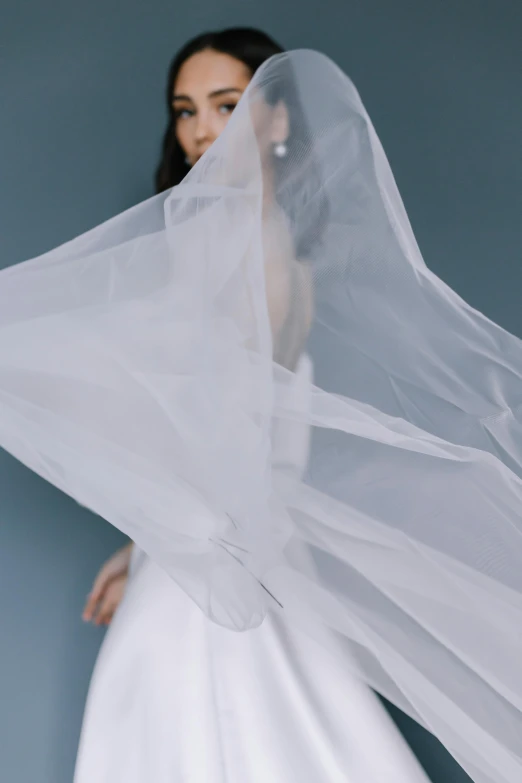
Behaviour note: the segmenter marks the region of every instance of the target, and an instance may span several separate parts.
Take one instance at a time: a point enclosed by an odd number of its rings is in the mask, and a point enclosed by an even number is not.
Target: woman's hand
[[[133,545],[132,541],[113,555],[101,568],[94,582],[91,592],[88,597],[82,616],[85,622],[93,621],[95,625],[108,625],[121,601],[125,591]]]

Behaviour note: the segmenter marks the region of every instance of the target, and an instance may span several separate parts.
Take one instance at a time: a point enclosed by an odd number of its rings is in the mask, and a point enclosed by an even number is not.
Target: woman
[[[330,652],[296,631],[291,631],[280,618],[270,614],[260,627],[240,635],[214,624],[161,569],[130,543],[114,555],[100,570],[84,610],[84,619],[111,626],[99,655],[88,698],[74,783],[170,783],[189,780],[198,783],[295,783],[424,781],[425,777],[376,698],[352,676],[333,648]],[[178,184],[218,137],[258,67],[281,48],[259,31],[240,29],[202,35],[183,48],[170,67],[167,96],[170,117],[156,178],[158,193]],[[273,235],[263,238],[269,245],[266,285],[274,348],[280,364],[296,370],[295,383],[310,378],[311,366],[303,352],[310,323],[311,303],[307,267],[295,259],[284,217]],[[286,155],[291,125],[286,107],[276,105],[271,115],[264,181],[272,181],[274,168]],[[308,452],[306,431],[298,426],[285,441],[285,454],[277,455],[277,427],[274,433],[274,459],[299,475],[304,469]],[[273,189],[266,188],[264,210],[277,210]],[[300,291],[296,302],[289,291]]]

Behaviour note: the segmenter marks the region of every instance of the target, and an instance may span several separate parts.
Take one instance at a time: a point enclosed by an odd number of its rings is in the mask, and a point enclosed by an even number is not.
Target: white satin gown
[[[105,637],[92,678],[82,730],[74,783],[427,783],[427,778],[375,695],[324,648],[303,633],[288,628],[280,617],[269,615],[259,628],[240,634],[213,624],[171,579],[142,552],[135,550],[126,594]],[[307,445],[302,431],[296,431],[290,456],[286,437],[284,461],[302,462]],[[295,378],[309,377],[310,365],[304,356]]]

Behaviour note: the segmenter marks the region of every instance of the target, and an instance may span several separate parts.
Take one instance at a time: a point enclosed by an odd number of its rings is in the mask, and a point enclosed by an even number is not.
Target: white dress
[[[74,783],[426,783],[427,779],[397,729],[373,693],[324,648],[303,633],[288,628],[280,617],[269,615],[259,628],[240,634],[213,624],[171,579],[141,551],[135,550],[126,594],[107,633],[93,674],[83,725]],[[300,451],[306,449],[301,432],[296,431],[294,441]],[[304,359],[297,375],[309,372]]]

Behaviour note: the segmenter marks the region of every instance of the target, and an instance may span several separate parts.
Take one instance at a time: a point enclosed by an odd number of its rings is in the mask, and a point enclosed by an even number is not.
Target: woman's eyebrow
[[[222,95],[234,92],[240,94],[244,93],[242,89],[231,87],[229,88],[222,88],[209,93],[208,97],[213,98],[218,97]],[[173,101],[185,100],[186,101],[193,102],[189,95],[179,94],[173,96]]]
[[[217,97],[231,92],[235,92],[241,94],[243,93],[242,89],[230,87],[232,88],[223,88],[209,93],[208,97],[211,98]]]

